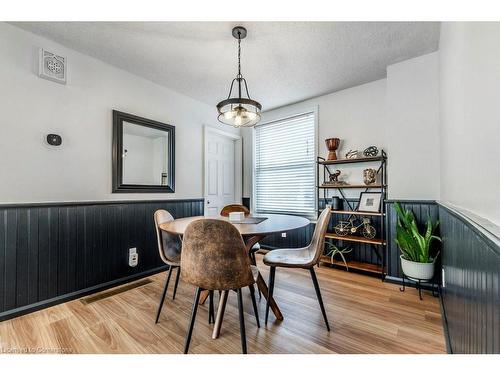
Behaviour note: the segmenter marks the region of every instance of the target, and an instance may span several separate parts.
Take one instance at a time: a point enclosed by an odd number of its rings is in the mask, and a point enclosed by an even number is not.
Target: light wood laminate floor
[[[271,312],[267,329],[264,325],[265,299],[258,300],[261,328],[257,328],[253,314],[248,288],[244,290],[245,319],[249,353],[446,353],[438,299],[425,292],[423,301],[419,301],[417,292],[412,287],[401,293],[398,285],[382,282],[376,278],[320,267],[317,273],[332,331],[326,331],[308,270],[290,270],[279,268],[276,273],[275,297],[285,317],[284,321],[276,322]],[[171,301],[172,281],[159,324],[154,324],[156,311],[164,283],[165,273],[149,277],[153,282],[85,305],[79,299],[0,323],[0,352],[135,353],[181,353],[191,310],[194,288],[180,281],[176,299]],[[211,337],[213,325],[208,325],[208,303],[199,309],[189,353],[240,353],[240,343],[236,293],[230,293],[220,338],[214,341]],[[259,268],[267,281],[268,269],[259,259]]]

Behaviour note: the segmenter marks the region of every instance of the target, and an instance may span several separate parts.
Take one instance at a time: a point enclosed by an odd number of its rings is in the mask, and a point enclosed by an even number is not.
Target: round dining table
[[[255,244],[267,236],[276,233],[282,233],[308,226],[310,222],[308,219],[299,216],[275,214],[263,214],[255,216],[250,215],[240,222],[231,222],[239,231],[244,241],[247,252],[250,257],[252,248]],[[177,219],[159,225],[160,229],[164,231],[182,236],[189,224],[197,220],[204,219],[217,219],[230,222],[228,217],[218,216],[196,216]],[[228,295],[228,291],[222,291],[220,299],[212,337],[215,339],[219,336]],[[259,272],[256,282],[259,289],[263,296],[267,299],[269,298],[267,285]],[[275,300],[271,297],[269,304],[271,309],[277,320],[283,320],[283,316]],[[200,300],[200,303],[204,303],[208,295],[207,291]]]

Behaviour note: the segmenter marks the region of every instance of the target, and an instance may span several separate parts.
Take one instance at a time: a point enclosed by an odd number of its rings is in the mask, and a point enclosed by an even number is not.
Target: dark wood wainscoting
[[[2,320],[53,304],[160,271],[165,268],[158,255],[153,220],[153,211],[162,208],[168,210],[176,218],[203,214],[203,199],[189,200],[129,201],[87,202],[38,204],[0,205],[0,320]],[[128,267],[128,249],[136,246],[139,257],[139,264],[135,267]]]
[[[452,353],[500,353],[500,251],[499,242],[486,234],[485,231],[453,210],[440,205],[439,214],[441,225],[441,231],[444,243],[442,262],[445,273],[445,282],[441,292],[443,308],[445,314],[448,331],[449,345]]]

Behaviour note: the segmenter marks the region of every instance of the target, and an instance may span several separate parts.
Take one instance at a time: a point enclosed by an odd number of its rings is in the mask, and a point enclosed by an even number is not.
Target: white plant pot
[[[400,257],[401,261],[402,271],[408,278],[416,280],[429,280],[433,278],[434,274],[435,264],[435,258],[432,263],[423,263],[411,261],[404,259],[402,255]]]

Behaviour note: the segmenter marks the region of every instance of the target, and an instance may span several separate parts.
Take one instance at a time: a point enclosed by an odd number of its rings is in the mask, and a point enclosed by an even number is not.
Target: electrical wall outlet
[[[445,282],[445,270],[446,269],[442,268],[442,286],[444,289],[446,285]]]
[[[286,238],[287,236],[286,232],[282,232],[281,235],[282,238]]]
[[[129,261],[128,263],[130,267],[134,267],[138,265],[138,257],[137,248],[130,248],[129,251]]]

